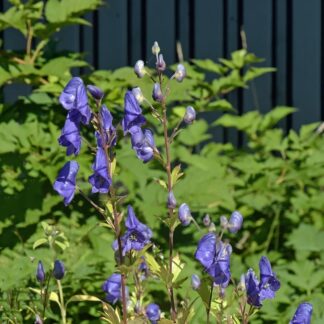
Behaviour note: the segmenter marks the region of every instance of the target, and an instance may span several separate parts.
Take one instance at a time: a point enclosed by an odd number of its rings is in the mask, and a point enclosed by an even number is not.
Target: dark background
[[[285,129],[293,128],[297,129],[303,124],[324,119],[324,95],[322,90],[324,83],[324,43],[322,37],[324,30],[324,2],[319,0],[110,0],[97,12],[87,15],[94,27],[70,27],[57,34],[59,44],[57,50],[68,50],[85,52],[87,60],[97,69],[112,69],[127,65],[133,65],[137,59],[143,59],[153,64],[151,49],[153,41],[158,40],[167,63],[177,62],[176,45],[178,39],[181,43],[185,59],[196,58],[209,58],[216,60],[220,57],[228,57],[232,51],[241,48],[240,28],[244,28],[247,38],[248,50],[267,60],[262,65],[277,67],[278,72],[263,77],[252,83],[249,91],[239,91],[229,98],[240,113],[254,109],[266,112],[276,105],[288,105],[298,107],[298,112],[288,118],[282,125]],[[21,49],[25,46],[22,37],[13,31],[6,31],[3,36],[5,49]],[[10,87],[5,90],[5,101],[12,101],[17,95],[17,88]],[[8,1],[1,0],[1,4],[5,9],[8,5]]]

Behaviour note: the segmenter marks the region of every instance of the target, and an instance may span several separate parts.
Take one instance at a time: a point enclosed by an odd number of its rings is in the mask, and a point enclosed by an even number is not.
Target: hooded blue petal
[[[206,268],[210,268],[213,263],[216,251],[216,235],[213,233],[208,233],[202,237],[198,243],[198,247],[195,253],[195,258]]]
[[[262,306],[262,304],[260,299],[260,295],[259,282],[253,270],[249,269],[246,275],[245,280],[245,284],[248,304],[258,307]]]
[[[146,308],[146,314],[147,318],[152,322],[150,323],[158,323],[156,322],[160,319],[161,313],[160,308],[157,304],[151,303]]]
[[[121,300],[122,296],[121,287],[121,274],[118,274],[114,273],[106,280],[102,286],[102,290],[106,293],[106,300],[111,303],[114,304],[119,300]],[[126,294],[128,297],[128,289],[126,286]]]
[[[136,153],[138,158],[140,159],[145,163],[146,163],[151,160],[154,156],[155,144],[154,140],[153,133],[150,129],[145,129],[143,133],[142,129],[138,126],[132,126],[129,131],[131,135],[132,148],[134,149]]]
[[[290,322],[290,324],[311,324],[311,320],[313,308],[312,304],[308,303],[301,303],[298,307],[295,313],[293,318]]]
[[[263,256],[262,256],[259,263],[260,273],[260,292],[261,300],[274,298],[275,294],[275,290],[276,292],[280,287],[280,283],[276,276],[272,271],[271,265],[270,262],[267,257]]]

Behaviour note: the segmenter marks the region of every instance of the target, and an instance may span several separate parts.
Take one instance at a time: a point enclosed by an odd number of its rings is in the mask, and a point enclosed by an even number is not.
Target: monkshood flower
[[[65,268],[63,262],[59,260],[56,260],[54,263],[53,275],[55,279],[60,280],[64,277],[65,272]]]
[[[38,264],[36,274],[36,278],[38,282],[43,283],[45,280],[45,271],[43,265],[41,261],[39,261]]]
[[[146,163],[151,160],[154,156],[155,145],[153,133],[151,130],[147,129],[146,128],[143,132],[141,128],[137,126],[133,126],[129,131],[131,135],[132,148],[134,149],[136,153],[138,158],[142,160],[145,164]]]
[[[107,145],[115,145],[116,143],[116,132],[115,128],[112,123],[113,119],[113,118],[110,112],[106,106],[107,105],[103,105],[100,109],[99,114],[101,121],[104,139],[104,144]],[[96,132],[97,142],[98,147],[100,147],[104,148],[103,146],[102,139],[99,132]]]
[[[190,223],[192,218],[191,213],[189,206],[185,203],[184,203],[180,205],[178,212],[178,217],[180,221],[183,226],[188,226]]]
[[[146,73],[144,65],[144,61],[140,60],[139,60],[135,63],[134,70],[135,74],[140,78],[142,78],[145,74]]]
[[[122,296],[121,287],[121,274],[118,274],[114,273],[106,280],[102,286],[102,290],[106,293],[106,300],[111,303],[114,304],[119,300],[121,300]],[[128,296],[128,289],[126,286],[126,296]]]
[[[221,241],[218,241],[214,233],[208,233],[202,237],[198,244],[198,247],[195,253],[195,258],[204,266],[205,270],[213,279],[214,283],[221,285],[224,289],[228,284],[231,276],[230,271],[230,255],[232,251],[230,244],[226,244]]]
[[[241,229],[243,221],[243,217],[238,211],[234,211],[231,215],[228,224],[228,228],[231,233],[236,233]]]
[[[152,97],[155,101],[160,102],[164,101],[163,100],[163,94],[159,83],[155,83],[153,87]]]
[[[193,274],[191,278],[191,284],[193,289],[195,290],[199,289],[201,282],[201,281],[198,275],[194,274]]]
[[[152,236],[152,232],[150,228],[138,220],[133,209],[129,204],[128,208],[128,212],[127,217],[125,222],[126,230],[125,234],[121,237],[122,247],[122,251],[123,255],[132,250],[140,251],[149,243]],[[116,252],[118,249],[118,243],[116,239],[113,244],[113,248]]]
[[[175,197],[173,191],[171,191],[168,193],[167,206],[168,208],[172,208],[172,209],[176,208],[177,202]]]
[[[204,226],[209,227],[211,223],[211,220],[209,214],[206,214],[203,218],[203,222]]]
[[[92,166],[94,173],[89,177],[89,181],[92,186],[92,193],[98,193],[96,192],[104,193],[108,193],[110,185],[111,185],[112,181],[109,175],[109,173],[107,163],[107,157],[105,152],[103,148],[102,147],[98,147],[97,149],[95,161]]]
[[[73,77],[68,83],[64,89],[60,96],[59,101],[63,107],[71,113],[71,119],[73,116],[73,120],[78,123],[80,120],[84,124],[89,124],[91,117],[91,111],[88,104],[88,100],[85,86],[81,78],[77,77]]]
[[[139,105],[132,91],[128,91],[125,95],[124,100],[124,117],[122,121],[122,125],[124,133],[125,136],[129,131],[131,127],[136,126],[140,127],[145,124],[146,120],[142,114],[142,110]]]
[[[262,256],[259,263],[260,273],[260,283],[258,280],[253,270],[249,269],[247,273],[245,278],[245,282],[247,297],[247,302],[251,305],[258,307],[262,307],[262,301],[266,299],[272,299],[275,297],[275,293],[280,287],[280,283],[276,276],[272,271],[271,265],[269,260],[264,256]]]
[[[311,324],[311,320],[312,314],[313,309],[312,304],[308,303],[301,303],[298,307],[295,313],[293,318],[290,322],[290,324]]]
[[[163,72],[166,68],[166,64],[163,58],[163,56],[161,53],[158,57],[156,64],[156,67],[159,72]]]
[[[143,94],[140,88],[141,87],[136,87],[132,89],[132,92],[138,103],[141,104],[144,100],[145,99]]]
[[[79,164],[75,161],[68,161],[60,171],[56,180],[53,186],[54,190],[58,192],[64,199],[64,204],[67,205],[71,202],[74,196],[76,184],[76,176],[79,169]]]
[[[226,216],[222,215],[220,218],[220,224],[223,229],[226,229],[228,225],[228,220]]]
[[[157,304],[151,303],[146,308],[146,315],[147,317],[150,321],[153,324],[158,323],[156,322],[160,319],[161,313],[160,308]]]
[[[62,146],[67,147],[66,155],[68,156],[72,154],[76,156],[79,152],[81,147],[81,137],[78,123],[74,122],[70,117],[70,113],[69,113],[64,125],[64,126],[61,132],[61,136],[58,139],[59,144]]]
[[[104,94],[104,92],[98,87],[94,85],[87,85],[87,89],[91,95],[94,99],[99,101],[103,98]]]
[[[174,75],[175,79],[179,82],[182,82],[183,80],[186,76],[186,70],[184,66],[185,65],[179,64],[178,65]]]
[[[185,115],[184,115],[183,119],[186,124],[192,124],[193,122],[196,118],[196,113],[195,109],[191,106],[188,106],[186,109]]]

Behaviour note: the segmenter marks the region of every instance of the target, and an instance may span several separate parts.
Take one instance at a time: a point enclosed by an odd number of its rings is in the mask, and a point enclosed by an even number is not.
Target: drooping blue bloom
[[[132,148],[134,149],[136,153],[138,158],[142,160],[145,164],[146,163],[152,159],[153,159],[154,155],[155,145],[153,133],[151,130],[147,129],[146,128],[143,132],[141,128],[137,126],[132,126],[129,131],[131,135]]]
[[[145,124],[146,120],[142,114],[142,110],[132,92],[133,91],[129,91],[125,94],[124,101],[124,117],[122,121],[122,125],[124,133],[125,136],[133,126],[137,126],[140,127]]]
[[[61,94],[59,100],[63,107],[71,113],[71,117],[77,124],[80,120],[84,124],[89,124],[91,117],[91,111],[88,104],[88,100],[85,86],[81,78],[77,77],[73,77],[68,83]]]
[[[195,109],[191,106],[188,106],[186,109],[185,115],[184,115],[183,119],[186,124],[192,124],[193,122],[196,118],[196,113]]]
[[[149,243],[152,236],[152,232],[150,228],[146,225],[140,222],[137,218],[132,207],[129,204],[128,208],[128,212],[127,217],[125,222],[126,230],[125,234],[121,237],[122,247],[122,251],[123,255],[132,250],[139,251],[141,250]],[[113,244],[113,248],[116,252],[118,249],[118,243],[116,239]]]
[[[104,139],[104,144],[109,146],[117,144],[116,143],[116,130],[112,123],[113,119],[113,118],[110,112],[106,106],[107,105],[102,105],[101,110],[100,108],[99,114],[102,126],[102,130]],[[100,134],[97,130],[96,132],[97,142],[98,147],[103,147],[102,139]]]
[[[201,282],[201,281],[198,275],[194,274],[193,274],[191,278],[191,284],[193,289],[195,290],[199,289]]]
[[[167,206],[169,208],[175,209],[177,204],[177,202],[174,194],[172,190],[168,193]]]
[[[293,318],[290,322],[290,324],[311,324],[311,320],[313,308],[312,304],[308,303],[301,303],[298,307],[295,313]]]
[[[160,319],[161,313],[160,308],[157,304],[151,303],[146,308],[146,315],[147,317],[150,321],[153,324],[158,323],[156,322]]]
[[[231,233],[236,233],[241,229],[243,221],[243,217],[238,211],[234,211],[231,215],[228,224],[228,228]]]
[[[59,260],[56,260],[54,263],[53,275],[55,279],[60,280],[64,277],[65,272],[65,268],[63,262]]]
[[[106,293],[106,300],[114,305],[117,301],[122,299],[121,282],[121,274],[114,273],[106,280],[102,286],[102,290]],[[126,286],[126,296],[128,296],[128,289]]]
[[[79,164],[75,161],[68,161],[60,171],[58,176],[53,186],[54,190],[58,192],[64,199],[64,204],[67,205],[71,202],[74,196],[76,184],[76,176],[79,169]]]
[[[38,282],[43,283],[45,280],[45,271],[41,260],[40,262],[39,260],[36,273],[36,278]]]
[[[192,218],[191,213],[189,206],[185,203],[184,203],[180,205],[178,212],[178,217],[180,221],[183,226],[188,226],[190,223]]]
[[[195,258],[204,266],[205,270],[213,279],[214,283],[222,286],[223,288],[227,286],[229,282],[231,274],[230,271],[230,257],[232,250],[230,244],[226,244],[221,241],[217,240],[215,233],[208,233],[202,237],[198,244],[198,247],[195,253]]]
[[[102,147],[98,147],[97,149],[95,161],[92,166],[94,173],[89,177],[89,181],[92,186],[92,193],[98,193],[96,192],[104,193],[108,193],[110,185],[111,185],[112,181],[109,175],[109,173],[106,154],[103,148]]]
[[[275,297],[275,293],[280,287],[280,283],[275,274],[272,270],[270,262],[265,256],[262,256],[259,263],[260,275],[260,282],[259,282],[252,269],[249,269],[245,278],[245,282],[247,297],[247,302],[251,305],[257,307],[261,307],[263,300],[267,299],[271,299]]]
[[[162,102],[164,97],[159,83],[155,83],[153,87],[152,96],[153,100],[157,101],[158,102]]]
[[[72,154],[76,156],[79,152],[81,147],[81,137],[79,127],[79,125],[70,118],[70,114],[68,114],[68,116],[66,120],[63,128],[61,132],[61,135],[58,139],[59,144],[62,146],[67,147],[66,155],[68,156]]]
[[[104,94],[104,92],[98,87],[94,85],[87,85],[87,89],[91,95],[95,100],[101,100],[103,98]]]

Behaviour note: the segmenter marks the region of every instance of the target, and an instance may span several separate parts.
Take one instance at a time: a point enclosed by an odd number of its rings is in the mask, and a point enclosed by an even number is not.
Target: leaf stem
[[[207,314],[207,324],[211,323],[210,322],[210,315],[211,305],[213,292],[214,284],[214,283],[211,279],[211,286],[209,299],[208,303]]]
[[[66,324],[66,311],[64,303],[64,298],[63,291],[62,287],[61,282],[60,280],[57,280],[57,284],[59,292],[60,303],[60,307],[62,320],[62,324]]]

